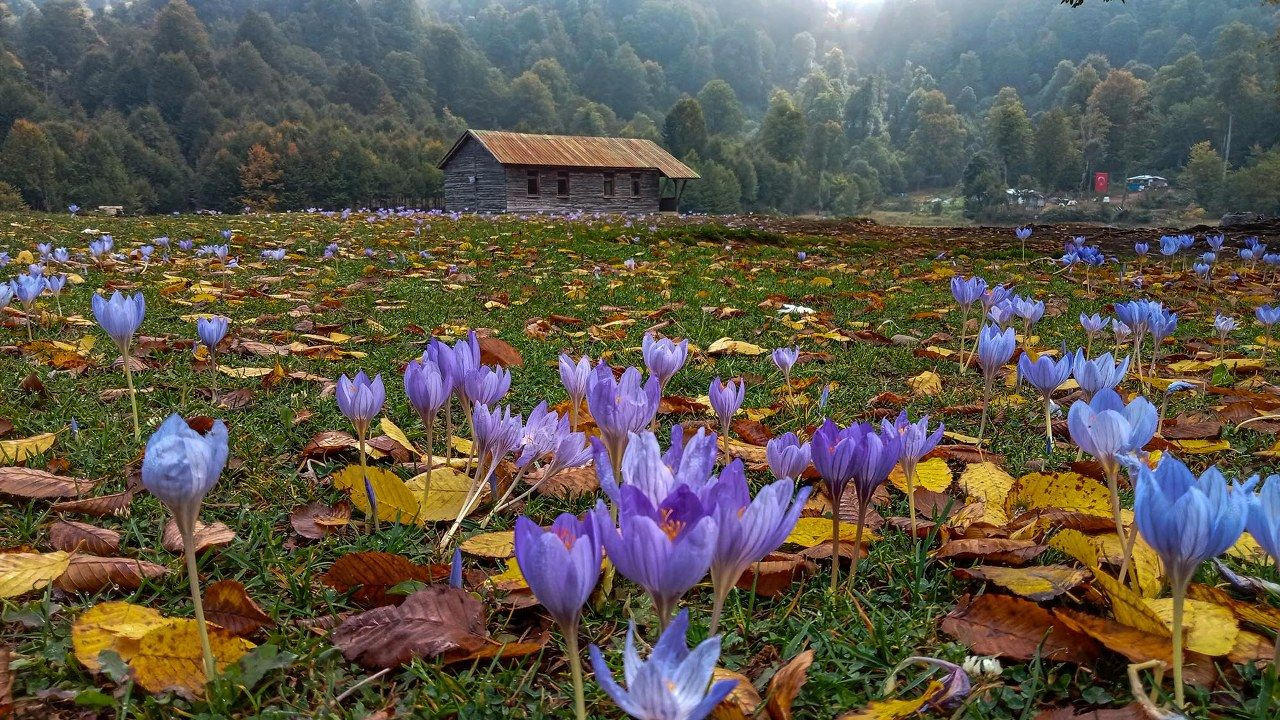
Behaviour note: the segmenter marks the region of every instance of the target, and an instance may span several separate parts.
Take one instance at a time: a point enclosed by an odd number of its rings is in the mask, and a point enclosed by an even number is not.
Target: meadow
[[[0,310],[0,705],[27,717],[571,718],[574,706],[565,640],[515,567],[511,532],[520,514],[546,526],[561,512],[586,513],[603,497],[593,467],[569,468],[493,514],[493,492],[464,509],[473,473],[468,419],[452,401],[429,437],[403,389],[403,371],[437,339],[452,346],[475,332],[482,363],[511,371],[503,404],[526,417],[543,401],[560,414],[571,409],[556,363],[561,354],[644,370],[645,334],[688,341],[688,359],[663,390],[654,433],[665,451],[671,428],[721,430],[708,389],[713,378],[739,378],[746,394],[717,450],[742,462],[753,490],[772,480],[765,444],[789,431],[809,440],[823,423],[928,418],[946,431],[912,476],[914,504],[901,467],[867,499],[866,534],[853,541],[859,507],[852,488],[833,504],[820,469],[806,468],[798,483],[813,488],[794,530],[727,595],[716,676],[739,681],[713,718],[1143,718],[1172,702],[1170,576],[1146,536],[1133,545],[1134,582],[1126,583],[1105,465],[1073,439],[1066,412],[1086,399],[1075,379],[1048,388],[1051,447],[1046,446],[1046,397],[1019,376],[1017,359],[1132,352],[1109,328],[1090,335],[1079,318],[1147,298],[1177,313],[1176,327],[1117,380],[1122,398],[1147,397],[1164,419],[1132,457],[1152,467],[1175,455],[1198,473],[1215,464],[1231,480],[1277,469],[1279,418],[1274,344],[1254,310],[1275,300],[1274,264],[1238,253],[1246,238],[1230,235],[1212,263],[1200,257],[1206,238],[1162,256],[1160,231],[1040,227],[1023,243],[1007,228],[894,228],[871,223],[758,218],[480,217],[371,211],[223,216],[87,217],[0,213],[0,280],[42,264],[44,277],[66,274],[65,288]],[[1262,540],[1244,534],[1218,561],[1200,564],[1188,590],[1186,699],[1189,716],[1266,720],[1280,714],[1280,690],[1269,667],[1280,625],[1279,576]],[[141,480],[145,442],[173,412],[202,434],[223,420],[229,440],[228,463],[200,508],[198,572],[220,669],[207,681],[191,617],[182,535]],[[646,593],[607,566],[582,615],[581,648],[596,644],[618,678],[629,621],[647,654],[665,623]],[[989,395],[973,349],[983,312],[958,307],[951,280],[975,276],[1043,305],[1041,318],[1007,318],[1018,349],[992,370]],[[147,310],[129,350],[141,434],[135,437],[125,364],[91,309],[92,295],[143,294]],[[382,374],[386,401],[371,421],[366,454],[335,397],[339,375]],[[690,646],[708,637],[713,593],[704,581],[685,594]],[[425,619],[398,608],[447,586],[466,617]],[[516,472],[512,456],[497,464],[493,489],[520,497],[540,471]],[[589,671],[584,690],[588,717],[624,717]],[[212,315],[230,320],[213,352],[198,341],[197,322]],[[1129,469],[1119,474],[1124,525],[1133,523]],[[362,481],[374,477],[382,502],[375,528]],[[800,356],[785,375],[770,351],[791,346]],[[601,434],[586,407],[574,409],[578,431]],[[833,555],[843,566],[839,588],[829,589]],[[426,472],[436,487],[418,507]],[[1148,691],[1136,699],[1129,665]],[[468,516],[441,547],[459,510]],[[461,578],[450,563],[461,543]]]

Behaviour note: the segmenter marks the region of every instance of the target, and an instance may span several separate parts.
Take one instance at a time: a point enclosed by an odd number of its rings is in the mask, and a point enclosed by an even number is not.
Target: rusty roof
[[[458,140],[440,162],[438,166],[442,169],[468,138],[474,138],[493,155],[501,165],[515,165],[625,169],[654,169],[670,179],[696,179],[701,176],[655,143],[647,139],[549,135],[487,130],[468,130]]]

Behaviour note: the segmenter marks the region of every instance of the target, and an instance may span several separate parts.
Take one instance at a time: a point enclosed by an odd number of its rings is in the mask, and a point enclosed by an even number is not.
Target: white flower
[[[783,304],[781,308],[777,312],[781,315],[789,314],[806,315],[817,313],[815,309],[801,305]]]
[[[997,658],[981,656],[967,656],[962,665],[964,670],[972,679],[993,679],[999,677],[1002,672],[1002,667]]]

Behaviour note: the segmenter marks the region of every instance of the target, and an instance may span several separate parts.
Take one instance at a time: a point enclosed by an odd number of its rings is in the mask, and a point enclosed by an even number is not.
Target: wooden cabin
[[[546,135],[470,129],[459,138],[437,166],[444,172],[444,203],[446,211],[499,213],[512,212],[574,212],[645,213],[676,210],[686,181],[700,176],[652,141],[644,139]]]

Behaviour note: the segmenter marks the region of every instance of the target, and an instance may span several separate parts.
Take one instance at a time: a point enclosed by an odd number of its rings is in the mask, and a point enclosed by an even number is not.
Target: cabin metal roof
[[[625,169],[652,169],[671,179],[696,179],[701,176],[652,141],[646,139],[532,134],[489,130],[467,130],[437,165],[442,169],[470,138],[474,138],[503,165],[572,167],[577,168]]]

